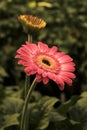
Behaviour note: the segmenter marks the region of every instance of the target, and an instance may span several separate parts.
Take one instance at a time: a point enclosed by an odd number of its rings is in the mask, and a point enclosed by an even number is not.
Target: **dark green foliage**
[[[25,76],[22,66],[18,66],[14,57],[16,53],[17,48],[27,41],[27,34],[25,34],[21,25],[18,21],[18,16],[22,14],[29,14],[34,15],[43,19],[46,20],[47,24],[46,28],[40,33],[33,37],[33,42],[37,43],[37,41],[41,41],[48,44],[51,46],[55,45],[59,47],[59,51],[63,51],[70,55],[73,58],[76,65],[76,72],[75,70],[76,77],[71,88],[70,89],[67,85],[63,92],[65,96],[63,104],[60,98],[61,96],[61,92],[53,82],[51,82],[45,87],[41,84],[38,84],[36,88],[38,92],[40,88],[40,92],[45,94],[43,96],[37,92],[33,93],[31,98],[29,108],[28,107],[29,121],[30,129],[35,130],[87,130],[87,90],[87,0],[48,0],[41,1],[39,0],[0,0],[0,130],[12,130],[16,129],[19,130],[19,124],[22,110],[24,101],[23,98],[23,92]],[[49,95],[55,96],[50,98]],[[31,76],[31,81],[33,78]],[[54,87],[54,91],[52,91],[53,89]],[[58,93],[59,95],[55,94]]]
[[[34,91],[31,98],[28,109],[28,116],[29,128],[35,130],[70,130],[68,129],[74,130],[78,130],[76,129],[82,130],[86,130],[87,128],[86,121],[87,123],[87,92],[82,93],[80,96],[75,96],[73,97],[69,100],[64,103],[61,103],[59,107],[54,108],[54,104],[61,101],[54,97],[44,96],[40,95],[40,93]],[[18,91],[17,90],[16,97],[11,93],[15,92],[9,88],[10,92],[8,96],[4,99],[0,107],[0,130],[8,129],[10,128],[11,130],[14,128],[18,129],[19,128],[20,118],[23,106],[24,101],[21,97],[21,93]],[[7,93],[7,89],[5,92]],[[32,102],[32,98],[34,99]]]

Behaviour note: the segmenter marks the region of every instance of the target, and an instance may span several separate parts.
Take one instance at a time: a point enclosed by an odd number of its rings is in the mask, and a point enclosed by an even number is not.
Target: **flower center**
[[[47,65],[50,66],[50,62],[48,60],[44,59],[43,58],[42,62]]]
[[[52,58],[52,57],[45,55],[39,55],[36,60],[37,65],[41,68],[48,71],[54,71],[55,69],[56,63],[55,59]]]

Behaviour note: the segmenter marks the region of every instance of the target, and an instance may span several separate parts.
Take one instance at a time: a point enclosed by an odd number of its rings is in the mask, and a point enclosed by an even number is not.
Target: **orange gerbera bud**
[[[20,15],[18,18],[18,19],[20,22],[21,24],[22,22],[23,27],[25,32],[28,33],[32,34],[37,32],[44,28],[46,26],[46,22],[40,18],[36,17],[37,16],[27,15]]]

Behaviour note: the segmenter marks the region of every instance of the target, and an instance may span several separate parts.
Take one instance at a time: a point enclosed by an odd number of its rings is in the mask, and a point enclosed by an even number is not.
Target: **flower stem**
[[[29,88],[27,87],[30,87],[30,80],[29,82],[30,79],[26,74],[25,79],[25,99]]]
[[[26,74],[25,81],[25,99],[27,94],[27,93],[30,86],[30,76],[29,78]],[[32,43],[32,35],[28,34],[28,42]]]
[[[30,87],[28,91],[27,96],[26,96],[24,105],[21,119],[21,123],[20,130],[26,130],[26,125],[25,127],[26,123],[25,120],[26,122],[26,116],[28,105],[30,98],[32,92],[36,85],[36,78],[35,78]]]
[[[25,100],[27,95],[29,88],[30,90],[30,77],[26,75],[25,80]],[[28,128],[28,120],[27,113],[26,111],[25,118],[25,119],[23,123],[24,123],[24,129],[27,130]],[[32,43],[32,35],[28,34],[28,42]]]
[[[28,34],[28,42],[32,43],[32,35]]]

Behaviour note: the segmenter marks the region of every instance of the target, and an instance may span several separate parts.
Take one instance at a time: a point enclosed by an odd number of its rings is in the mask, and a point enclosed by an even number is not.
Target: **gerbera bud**
[[[22,24],[25,32],[28,33],[32,34],[36,33],[42,29],[46,26],[46,22],[40,18],[36,17],[37,16],[27,15],[20,15],[18,18],[18,19]]]

